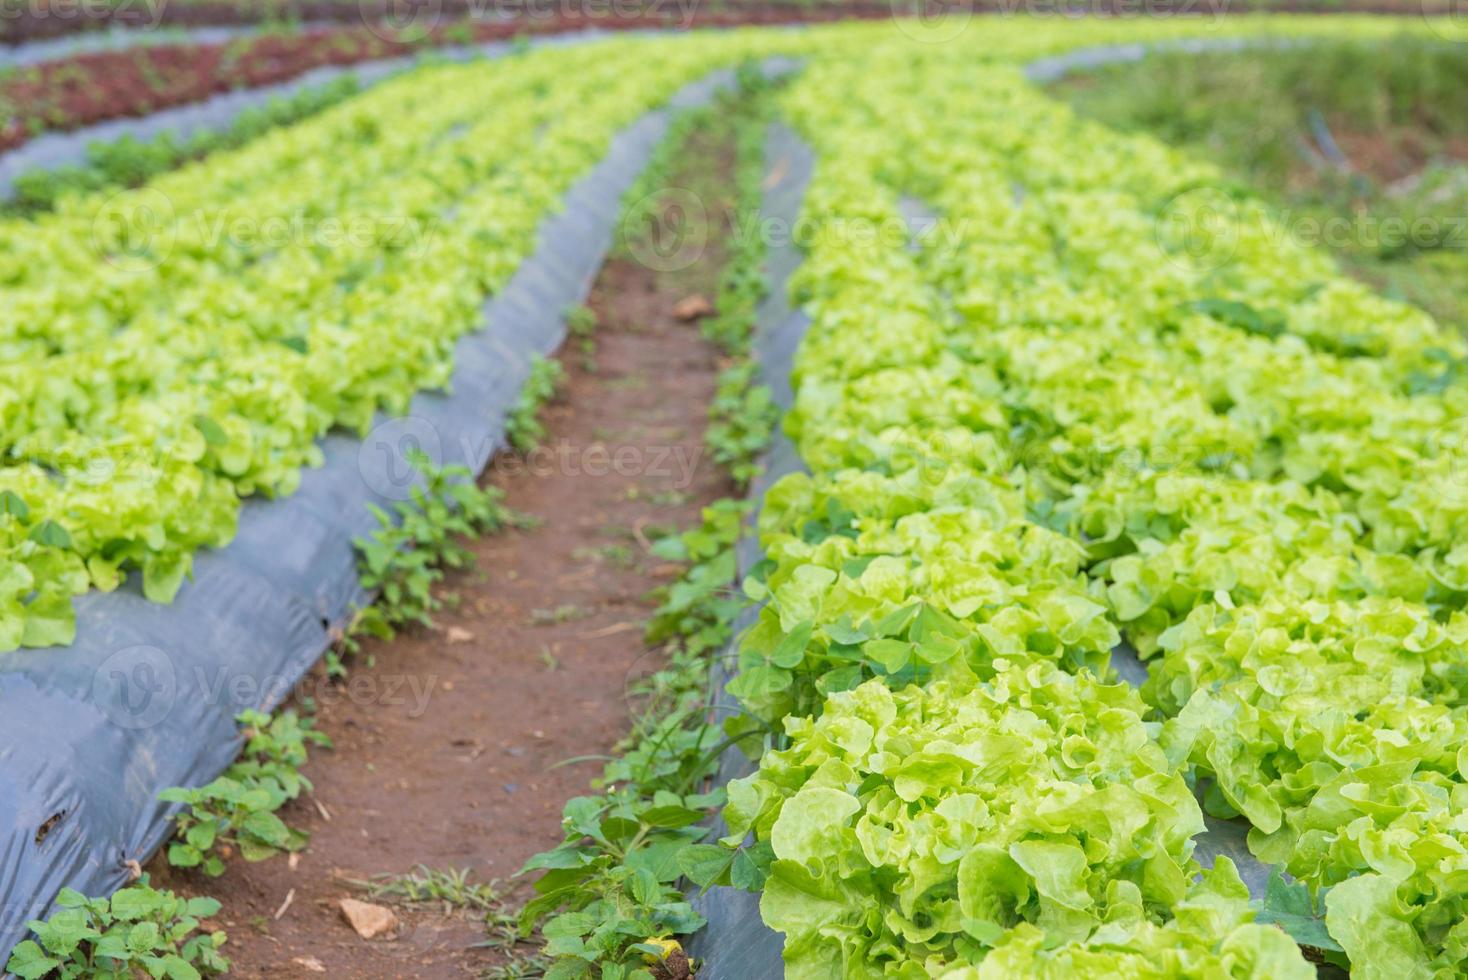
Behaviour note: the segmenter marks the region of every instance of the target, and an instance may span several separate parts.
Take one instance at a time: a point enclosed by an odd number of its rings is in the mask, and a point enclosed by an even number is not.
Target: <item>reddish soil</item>
[[[1351,129],[1348,121],[1340,121],[1338,126],[1333,119],[1332,134],[1354,169],[1383,184],[1389,184],[1419,174],[1432,159],[1468,160],[1468,138],[1460,136],[1445,138],[1416,127],[1394,127],[1375,132],[1362,132]]]
[[[214,881],[172,870],[156,858],[149,870],[172,888],[219,897],[225,908],[215,922],[231,936],[225,950],[238,977],[458,978],[505,961],[503,952],[469,948],[485,938],[483,917],[436,907],[395,907],[404,925],[394,936],[366,942],[347,927],[336,905],[344,897],[366,897],[350,880],[411,871],[417,865],[470,869],[475,880],[509,879],[528,857],[560,842],[559,812],[567,798],[585,793],[601,767],[594,761],[557,765],[575,757],[609,752],[629,728],[628,682],[659,665],[641,639],[651,591],[681,571],[649,554],[646,543],[656,529],[695,525],[701,507],[733,491],[702,448],[706,414],[721,363],[716,349],[670,311],[693,293],[714,296],[722,252],[715,242],[695,266],[679,274],[655,275],[629,259],[614,259],[605,266],[588,302],[600,320],[592,372],[573,338],[562,355],[569,385],[544,414],[548,434],[538,456],[499,458],[485,479],[504,490],[507,503],[541,523],[474,541],[479,567],[445,583],[461,600],[437,628],[370,645],[343,688],[316,683],[319,725],[336,743],[333,751],[317,750],[305,772],[315,783],[315,797],[290,804],[281,816],[313,837],[294,865],[283,856],[253,866],[234,859],[224,877]],[[505,882],[511,903],[529,896],[527,880]]]
[[[115,118],[139,116],[227,91],[279,83],[326,65],[347,65],[405,54],[434,46],[595,29],[602,31],[826,22],[844,19],[881,19],[934,6],[939,0],[815,0],[809,4],[777,0],[728,0],[713,4],[654,3],[586,6],[557,12],[526,6],[525,0],[401,0],[380,10],[377,1],[307,0],[291,3],[200,0],[187,3],[165,3],[150,13],[151,4],[124,2],[109,11],[96,4],[58,6],[56,13],[14,10],[0,20],[0,43],[16,43],[123,23],[147,30],[154,12],[168,25],[237,24],[284,18],[340,21],[350,26],[265,35],[221,44],[175,44],[79,54],[32,66],[0,79],[0,151],[15,147],[46,130],[68,130]],[[1421,12],[1417,0],[1332,0],[1328,9],[1317,0],[1270,0],[1257,4],[1243,0],[1043,0],[1039,13],[1135,16],[1140,8],[1150,14],[1220,15],[1262,8],[1278,12]],[[978,14],[1011,14],[1017,0],[974,0],[971,10]],[[415,33],[399,33],[383,25],[383,10]],[[420,32],[415,12],[438,26]],[[454,21],[473,11],[475,19]],[[481,18],[497,11],[504,16]]]
[[[18,146],[43,130],[67,130],[114,118],[145,115],[170,106],[194,102],[231,89],[257,87],[284,81],[317,67],[348,64],[409,53],[413,46],[387,42],[363,29],[348,31],[314,32],[293,36],[269,36],[246,42],[206,45],[170,45],[83,54],[25,69],[0,82],[0,103],[9,106],[12,114],[0,129],[0,150]]]
[[[76,0],[56,0],[49,10],[44,3],[28,4],[7,12],[0,24],[0,43],[13,44],[117,27],[148,29],[156,27],[238,26],[267,23],[354,24],[412,23],[416,11],[446,22],[472,16],[477,19],[517,19],[521,25],[555,18],[555,9],[567,14],[578,9],[600,21],[666,17],[681,21],[687,8],[695,5],[702,17],[726,17],[742,20],[769,18],[781,19],[828,16],[890,16],[891,5],[876,0],[709,0],[694,5],[667,0],[619,0],[618,4],[559,5],[529,0],[186,0],[160,3],[155,0],[115,0],[110,9],[100,3],[81,3]],[[616,24],[604,23],[606,29],[616,29]]]
[[[269,35],[223,43],[158,45],[79,54],[31,66],[0,78],[0,151],[11,149],[48,130],[69,130],[115,118],[142,116],[172,106],[196,102],[222,92],[285,82],[313,69],[330,65],[344,66],[411,53],[436,46],[512,39],[519,36],[566,33],[594,29],[601,31],[815,22],[851,17],[891,16],[889,7],[862,2],[847,9],[830,6],[799,7],[762,3],[732,8],[692,9],[686,17],[675,5],[665,4],[625,15],[561,13],[501,20],[447,23],[424,36],[399,35],[378,26],[371,29],[362,25]],[[164,10],[191,9],[190,5],[168,5]],[[0,21],[7,30],[24,21]]]
[[[112,7],[75,0],[54,0],[51,10],[43,3],[27,4],[10,11],[0,25],[0,43],[14,44],[121,26],[142,29],[154,27],[229,26],[268,23],[376,23],[410,17],[415,9],[438,9],[446,19],[467,16],[518,16],[528,9],[545,10],[523,0],[221,0],[191,0],[160,4],[153,0],[117,0]],[[1046,0],[1033,9],[1067,15],[1131,16],[1174,13],[1206,16],[1256,12],[1332,14],[1351,13],[1394,15],[1451,14],[1451,0]],[[777,22],[794,18],[890,17],[894,5],[906,10],[926,7],[931,13],[955,8],[942,0],[898,0],[894,3],[857,0],[707,0],[697,6],[705,16],[729,17],[736,21]],[[1014,14],[1019,0],[973,0],[960,8],[982,14]],[[643,0],[648,11],[679,9],[676,3]],[[586,9],[606,9],[588,3]]]
[[[0,150],[18,146],[43,130],[68,130],[114,118],[146,115],[163,108],[198,101],[225,91],[275,84],[325,65],[347,65],[410,53],[418,46],[385,40],[362,28],[269,36],[226,44],[166,45],[81,54],[25,69],[0,82],[0,103],[9,106],[11,114],[0,129]]]

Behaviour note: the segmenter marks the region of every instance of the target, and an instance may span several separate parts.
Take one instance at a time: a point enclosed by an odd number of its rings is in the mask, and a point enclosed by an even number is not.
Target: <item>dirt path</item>
[[[560,842],[560,811],[567,798],[585,793],[600,763],[557,764],[573,757],[608,752],[629,727],[626,683],[658,664],[641,639],[650,591],[681,571],[646,553],[650,533],[695,524],[701,507],[731,492],[702,445],[706,414],[720,364],[716,348],[671,310],[688,295],[714,296],[722,258],[716,244],[694,266],[675,275],[652,273],[629,259],[612,259],[604,269],[588,302],[600,321],[593,372],[573,338],[561,356],[569,380],[560,399],[546,408],[543,448],[526,458],[500,457],[485,479],[504,489],[507,504],[541,523],[474,542],[479,568],[448,578],[462,603],[438,617],[438,632],[419,631],[365,649],[375,666],[356,665],[344,686],[313,684],[320,728],[334,740],[335,751],[317,751],[304,771],[316,784],[315,800],[298,800],[281,813],[287,823],[311,832],[311,844],[294,862],[279,857],[255,866],[234,860],[223,878],[213,881],[172,872],[158,859],[149,870],[171,886],[220,898],[234,977],[464,977],[505,959],[502,953],[468,948],[484,939],[483,919],[438,908],[398,910],[404,924],[396,938],[363,941],[344,923],[336,904],[341,898],[364,897],[349,881],[419,866],[469,869],[475,880],[507,879],[533,854]],[[506,886],[523,898],[529,885],[516,881]]]

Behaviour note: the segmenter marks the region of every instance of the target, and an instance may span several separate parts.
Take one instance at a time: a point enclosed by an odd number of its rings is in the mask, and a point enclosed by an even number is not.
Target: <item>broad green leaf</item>
[[[810,642],[813,628],[811,621],[807,620],[798,625],[782,638],[769,657],[770,663],[777,667],[788,669],[798,666],[804,658],[806,650]]]
[[[0,490],[0,516],[9,516],[23,523],[29,520],[30,510],[23,499],[13,491],[8,490]]]
[[[720,883],[732,866],[738,851],[718,845],[691,845],[682,849],[678,855],[678,864],[684,875],[703,890]]]
[[[29,539],[44,546],[67,550],[71,550],[74,546],[71,535],[59,524],[52,520],[47,519],[33,527],[29,533]]]
[[[61,966],[62,960],[47,955],[38,944],[30,940],[26,940],[17,945],[9,957],[6,968],[11,973],[22,980],[38,980]]]
[[[1324,908],[1318,908],[1308,889],[1300,882],[1287,882],[1276,867],[1271,870],[1261,908],[1256,921],[1267,924],[1274,924],[1285,930],[1300,945],[1329,951],[1344,952],[1338,943],[1331,938],[1326,926]]]

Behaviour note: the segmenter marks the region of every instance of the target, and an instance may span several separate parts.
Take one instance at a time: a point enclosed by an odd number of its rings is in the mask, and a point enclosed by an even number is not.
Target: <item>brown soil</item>
[[[490,19],[519,17],[520,23],[546,18],[543,12],[526,19],[524,0],[437,0],[413,3],[396,0],[197,0],[166,3],[119,0],[115,4],[39,3],[17,5],[0,24],[0,46],[118,27],[137,29],[296,23],[390,24],[404,19],[411,25],[414,10],[437,10],[446,20],[472,15]],[[1349,14],[1453,16],[1452,0],[1144,0],[1044,0],[1031,10],[1057,16],[1164,16],[1171,15],[1219,17],[1231,14],[1276,13],[1331,15]],[[911,13],[925,10],[929,16],[951,11],[952,5],[939,0],[704,0],[695,19],[706,24],[806,22],[856,18],[889,18],[895,10]],[[1013,16],[1016,0],[973,0],[962,7],[980,15]],[[677,4],[649,3],[630,5],[658,12],[673,8],[672,23],[686,28],[688,23]],[[624,17],[600,15],[601,26],[613,30]],[[587,3],[587,10],[606,9]]]
[[[744,23],[784,23],[891,17],[892,5],[886,0],[707,0],[693,6],[667,2],[568,5],[557,13],[553,5],[537,7],[520,0],[294,0],[186,0],[182,2],[150,2],[123,0],[110,4],[66,2],[51,9],[43,2],[12,9],[0,22],[0,45],[10,45],[112,28],[198,27],[209,26],[323,24],[371,25],[386,35],[397,33],[392,25],[401,24],[407,36],[429,19],[442,24],[472,18],[483,22],[481,26],[509,25],[507,36],[534,31],[570,18],[582,21],[581,26],[610,30],[624,29],[624,25],[686,27],[691,25],[728,26]]]
[[[180,43],[69,55],[0,76],[0,151],[16,148],[45,131],[66,131],[116,118],[146,116],[168,107],[192,103],[223,92],[282,83],[322,66],[347,66],[390,57],[404,56],[438,46],[511,40],[523,36],[599,31],[789,24],[890,16],[889,7],[864,1],[850,6],[796,6],[780,3],[750,2],[733,8],[693,9],[686,18],[663,10],[641,11],[625,17],[572,12],[485,21],[446,21],[424,35],[403,35],[360,23],[356,5],[325,0],[352,12],[354,24],[295,33],[265,34],[222,43]],[[16,28],[18,22],[0,19],[0,31]],[[195,8],[165,4],[164,11]]]
[[[1352,129],[1347,125],[1333,126],[1332,134],[1354,170],[1370,177],[1382,184],[1389,184],[1418,174],[1433,159],[1461,161],[1468,160],[1468,138],[1460,137],[1443,138],[1419,128],[1396,127],[1374,132],[1363,132]]]
[[[334,740],[335,751],[318,750],[304,772],[315,782],[315,797],[290,804],[281,816],[313,836],[294,866],[282,856],[254,866],[235,859],[216,882],[170,870],[160,859],[149,870],[171,887],[220,898],[234,977],[462,978],[503,960],[503,954],[469,947],[485,938],[482,919],[437,908],[396,908],[403,924],[395,937],[365,942],[346,925],[336,906],[340,898],[364,896],[349,880],[410,871],[417,865],[470,869],[475,880],[509,879],[528,857],[560,842],[560,809],[601,771],[596,761],[557,765],[574,757],[609,752],[629,727],[628,682],[659,662],[641,641],[651,590],[680,572],[647,552],[653,528],[684,528],[698,521],[700,508],[732,491],[702,447],[706,413],[720,365],[717,350],[671,310],[693,292],[712,297],[723,258],[716,242],[695,266],[677,275],[655,275],[629,259],[612,259],[602,271],[589,303],[600,319],[595,372],[586,371],[574,338],[561,357],[569,378],[563,397],[545,411],[548,434],[538,462],[501,456],[485,480],[504,489],[507,503],[542,523],[475,541],[479,569],[452,576],[447,586],[462,597],[458,609],[439,615],[439,627],[368,647],[374,666],[356,665],[344,687],[318,686],[319,726]],[[513,900],[528,897],[528,881],[505,882]]]

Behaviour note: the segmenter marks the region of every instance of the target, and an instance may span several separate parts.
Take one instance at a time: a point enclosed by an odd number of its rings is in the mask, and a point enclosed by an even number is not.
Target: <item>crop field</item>
[[[1468,974],[1468,33],[1444,10],[992,10],[773,4],[602,17],[567,7],[551,22],[437,11],[427,31],[387,33],[375,19],[238,34],[114,35],[108,46],[58,54],[44,10],[16,20],[15,62],[0,83],[0,968],[17,977],[452,977],[635,980],[1150,978],[1161,980],[1447,980]]]

